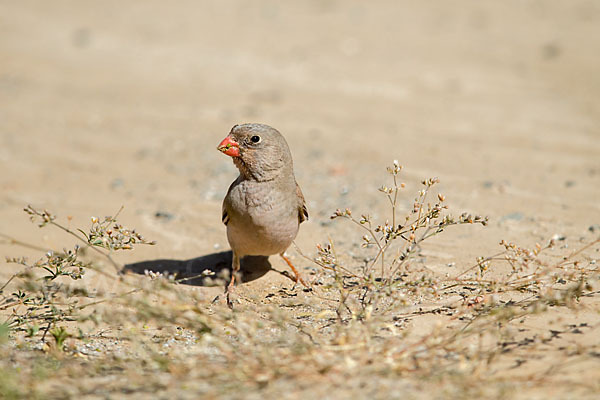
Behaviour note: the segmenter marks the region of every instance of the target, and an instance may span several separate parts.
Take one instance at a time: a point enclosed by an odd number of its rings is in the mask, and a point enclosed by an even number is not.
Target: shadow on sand
[[[226,251],[224,252],[214,253],[199,257],[187,260],[162,259],[154,260],[149,260],[125,265],[122,272],[131,272],[139,274],[144,274],[146,270],[159,273],[167,274],[176,274],[177,278],[190,278],[181,283],[197,286],[203,286],[207,285],[206,278],[200,276],[206,269],[216,274],[212,277],[219,276],[223,276],[224,271],[228,271],[226,276],[230,276],[232,260],[232,251]],[[247,282],[252,281],[261,277],[272,269],[267,256],[246,256],[241,261],[241,282]]]

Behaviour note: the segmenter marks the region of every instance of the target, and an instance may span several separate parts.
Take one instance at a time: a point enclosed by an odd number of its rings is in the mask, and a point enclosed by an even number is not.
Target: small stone
[[[157,211],[154,216],[155,216],[155,218],[164,220],[169,221],[173,219],[174,219],[174,215],[172,213],[165,211]]]
[[[114,178],[110,183],[110,188],[114,190],[124,186],[124,180],[120,178]]]
[[[600,232],[600,224],[594,224],[590,226],[589,226],[588,230],[591,232]]]
[[[518,212],[513,212],[502,217],[501,220],[502,221],[509,220],[513,220],[517,221],[522,220],[524,216],[522,213]]]

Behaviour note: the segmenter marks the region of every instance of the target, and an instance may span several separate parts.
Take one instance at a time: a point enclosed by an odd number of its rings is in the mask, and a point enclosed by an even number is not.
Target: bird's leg
[[[233,288],[235,281],[236,276],[239,272],[240,268],[240,259],[236,252],[233,252],[232,267],[231,277],[230,282],[227,287],[227,291],[228,291]]]
[[[230,281],[226,288],[227,305],[228,304],[232,308],[232,304],[230,300],[230,293],[233,289],[235,282],[236,275],[237,275],[240,269],[240,259],[238,255],[237,255],[235,251],[232,251],[233,255],[232,262],[232,268]]]
[[[280,253],[280,255],[288,265],[293,272],[295,276],[295,282],[299,282],[307,288],[310,288],[307,284],[303,279],[298,271],[294,266],[290,260],[285,256],[285,252]]]

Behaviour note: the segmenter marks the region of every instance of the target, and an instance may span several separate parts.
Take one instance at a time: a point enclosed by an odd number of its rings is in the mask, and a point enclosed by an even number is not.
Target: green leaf
[[[3,343],[7,341],[8,339],[8,335],[10,331],[10,327],[7,322],[0,324],[0,343]]]
[[[90,242],[88,241],[90,240],[88,235],[83,230],[79,229],[77,229],[79,232],[83,234],[86,239],[86,241]]]

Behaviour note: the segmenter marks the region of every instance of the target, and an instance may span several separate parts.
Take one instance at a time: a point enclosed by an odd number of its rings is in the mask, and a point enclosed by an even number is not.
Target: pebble
[[[175,216],[171,213],[166,211],[156,211],[155,215],[154,216],[158,219],[160,219],[168,221],[172,220],[174,217]]]

